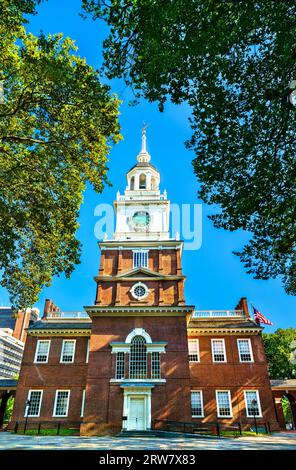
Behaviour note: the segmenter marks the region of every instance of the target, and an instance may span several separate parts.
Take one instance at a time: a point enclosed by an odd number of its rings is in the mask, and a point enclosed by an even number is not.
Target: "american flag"
[[[253,306],[252,307],[254,312],[254,316],[255,320],[256,320],[260,323],[262,323],[268,325],[273,325],[273,323],[265,317]]]

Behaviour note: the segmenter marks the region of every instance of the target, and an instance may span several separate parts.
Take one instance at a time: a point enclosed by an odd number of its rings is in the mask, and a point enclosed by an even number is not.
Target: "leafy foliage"
[[[269,366],[269,374],[271,379],[291,379],[296,377],[296,328],[290,328],[286,329],[279,329],[271,334],[263,334],[263,338],[266,355]]]
[[[10,397],[7,402],[6,409],[5,408],[4,422],[6,423],[10,422],[12,417],[14,404],[14,397]]]
[[[291,423],[293,422],[293,418],[291,408],[290,402],[288,398],[284,396],[283,395],[281,402],[282,402],[282,406],[285,419],[286,424],[287,423]]]
[[[266,279],[281,276],[287,293],[296,293],[295,268],[296,215],[295,110],[287,99],[290,81],[296,78],[296,59],[295,25],[296,5],[293,0],[280,0],[273,2],[262,0],[227,1],[205,0],[115,0],[110,2],[91,0],[83,0],[84,10],[95,18],[104,18],[110,27],[110,34],[104,43],[104,66],[109,78],[122,77],[135,91],[136,97],[144,96],[150,101],[158,101],[160,111],[169,97],[173,103],[189,102],[192,110],[191,123],[193,134],[187,145],[197,155],[193,161],[194,171],[200,182],[199,194],[205,203],[219,205],[221,211],[211,217],[215,226],[230,230],[245,229],[253,236],[239,255],[248,272],[256,278]]]
[[[101,84],[97,72],[76,54],[77,49],[71,39],[65,38],[60,34],[36,37],[24,30],[22,13],[33,13],[35,1],[4,1],[2,7],[0,23],[0,77],[4,85],[4,101],[0,107],[0,267],[4,272],[0,283],[8,289],[13,305],[20,308],[34,305],[43,286],[50,284],[52,277],[63,272],[69,277],[79,259],[80,244],[75,235],[78,225],[77,220],[83,192],[88,181],[99,193],[107,181],[107,159],[111,144],[120,138],[118,119],[119,100],[110,94],[109,87]]]

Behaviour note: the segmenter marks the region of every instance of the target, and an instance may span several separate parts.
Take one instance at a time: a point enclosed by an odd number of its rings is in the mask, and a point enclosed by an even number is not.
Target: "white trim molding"
[[[34,362],[34,363],[41,364],[47,364],[48,362],[50,348],[51,344],[51,340],[45,339],[47,340],[37,340],[35,353]],[[40,354],[39,353],[39,345],[42,343],[48,343],[48,346],[46,354],[46,360],[37,360],[39,355],[42,355]],[[44,355],[45,357],[45,354]]]
[[[248,404],[247,399],[246,397],[248,392],[251,393],[255,393],[258,407],[258,415],[256,415],[256,418],[262,418],[262,414],[261,403],[260,398],[259,391],[255,389],[251,389],[247,390],[244,390],[244,397],[246,412],[246,417],[249,418],[254,418],[254,414],[249,414],[248,408]]]
[[[53,417],[57,417],[64,418],[68,417],[69,406],[70,400],[71,391],[68,389],[58,389],[60,390],[56,390],[55,397],[53,412]],[[56,411],[58,395],[61,392],[67,392],[67,399],[66,414],[60,415],[57,414]]]
[[[25,404],[25,410],[24,417],[40,417],[41,406],[42,404],[43,394],[43,390],[39,389],[30,389],[28,392],[27,400]],[[28,400],[32,400],[31,399],[32,392],[36,392],[40,393],[40,398],[38,406],[38,413],[36,414],[28,414],[29,406],[27,403]]]
[[[204,412],[203,396],[203,392],[202,390],[198,390],[194,389],[195,390],[191,390],[191,410],[192,418],[203,418],[205,417]],[[192,409],[193,408],[192,401],[192,394],[195,393],[199,393],[201,406],[201,413],[202,414],[198,415],[193,414]]]
[[[146,284],[140,281],[133,285],[130,291],[133,297],[137,300],[142,300],[146,298],[149,295],[150,291]],[[142,295],[137,295],[136,290],[137,288],[141,288],[145,290],[145,293]]]
[[[215,391],[216,397],[217,415],[217,417],[222,419],[233,418],[233,415],[232,402],[230,390],[217,390]],[[230,413],[229,415],[221,415],[220,413],[220,409],[221,407],[219,403],[218,396],[219,393],[227,393],[228,395],[228,401],[229,405]]]
[[[237,345],[239,358],[239,362],[242,363],[253,363],[254,361],[253,351],[252,346],[251,339],[249,338],[238,338],[237,341]],[[240,345],[240,341],[244,341],[248,342],[249,346],[249,350],[250,358],[252,359],[248,360],[242,360],[241,357],[243,353],[241,353],[239,343]]]
[[[130,420],[131,410],[131,402],[133,397],[138,397],[144,399],[144,421],[143,426],[144,430],[151,429],[151,389],[155,386],[152,384],[148,384],[146,380],[147,385],[143,384],[135,385],[136,386],[128,385],[120,385],[123,389],[124,393],[123,416],[127,418],[122,424],[122,428],[128,430],[132,430],[132,425]]]
[[[125,343],[130,344],[135,336],[143,336],[146,341],[146,343],[152,343],[152,341],[151,336],[147,333],[145,329],[141,328],[136,328],[131,332],[130,332],[128,336],[126,338]]]
[[[219,363],[227,363],[227,357],[226,352],[225,339],[223,338],[212,338],[211,341],[212,359],[213,362],[218,364]],[[224,360],[215,360],[214,355],[214,351],[213,346],[214,342],[216,342],[219,341],[222,343],[223,347],[223,352]],[[218,353],[215,354],[218,355]]]
[[[200,361],[200,360],[199,339],[195,338],[189,338],[188,341],[188,359],[190,363],[199,363]],[[195,344],[195,348],[190,348],[190,344]],[[193,358],[193,356],[197,356],[197,360],[196,358]],[[194,350],[195,349],[195,352]]]
[[[64,339],[62,343],[62,346],[60,359],[60,363],[65,364],[69,364],[74,363],[75,357],[76,343],[76,339]],[[74,343],[72,359],[71,361],[67,361],[63,360],[64,354],[65,344],[66,342],[70,342]]]

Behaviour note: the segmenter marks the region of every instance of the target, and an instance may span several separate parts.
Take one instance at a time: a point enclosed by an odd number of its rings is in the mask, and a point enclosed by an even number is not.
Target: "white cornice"
[[[80,330],[74,329],[64,329],[62,324],[61,323],[61,328],[57,329],[41,329],[39,330],[35,329],[30,331],[30,330],[27,331],[27,335],[34,336],[85,336],[90,337],[91,333],[91,328],[87,329]]]
[[[164,240],[165,239],[157,240],[142,240],[138,239],[138,240],[132,239],[134,240],[109,240],[98,242],[98,244],[101,250],[112,250],[116,249],[125,250],[131,250],[139,247],[150,248],[152,247],[159,250],[174,249],[178,250],[183,248],[184,242],[179,240],[172,239]]]
[[[198,328],[188,328],[187,331],[189,336],[194,334],[203,335],[239,335],[243,334],[250,335],[257,335],[261,333],[261,329],[245,328],[244,327],[240,328],[229,328],[221,326],[220,327]]]

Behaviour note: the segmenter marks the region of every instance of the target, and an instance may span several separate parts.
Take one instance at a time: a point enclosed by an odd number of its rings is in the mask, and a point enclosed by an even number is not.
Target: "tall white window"
[[[116,357],[116,379],[124,379],[125,373],[125,353],[123,352],[117,352]]]
[[[39,340],[37,341],[35,357],[34,362],[37,363],[46,363],[48,362],[48,358],[50,345],[50,340]]]
[[[133,252],[133,268],[143,267],[148,268],[148,250],[138,250]]]
[[[160,359],[160,353],[158,352],[152,352],[151,357],[151,378],[154,379],[159,379],[161,378]]]
[[[129,375],[131,379],[146,379],[147,375],[147,356],[146,341],[143,336],[135,336],[132,340],[131,345],[130,354]]]
[[[54,410],[53,416],[56,417],[64,417],[68,416],[69,401],[70,395],[70,391],[68,390],[57,390],[56,393],[55,397]]]
[[[218,418],[223,418],[232,417],[232,411],[231,398],[230,391],[216,391],[216,395],[217,409]]]
[[[246,413],[247,417],[252,417],[256,416],[257,417],[261,417],[262,415],[260,400],[259,393],[257,390],[250,390],[248,391],[244,391],[246,409]]]
[[[237,341],[239,354],[240,362],[253,362],[253,356],[251,343],[250,339],[238,339]]]
[[[60,362],[65,363],[72,363],[74,362],[75,350],[76,340],[63,340],[61,356],[61,358]]]
[[[192,417],[202,417],[204,416],[203,403],[202,391],[192,391],[191,394],[191,405]]]
[[[85,391],[86,393],[85,388],[82,392],[82,396],[81,411],[81,417],[84,417],[85,400]]]
[[[213,362],[226,362],[226,355],[225,344],[224,339],[213,339],[211,340],[212,346],[212,354]]]
[[[42,398],[43,394],[43,390],[29,390],[28,395],[27,402],[25,406],[25,415],[23,416],[34,417],[39,417],[40,413]]]
[[[193,339],[188,341],[189,359],[190,362],[199,362],[199,343],[198,339]]]

